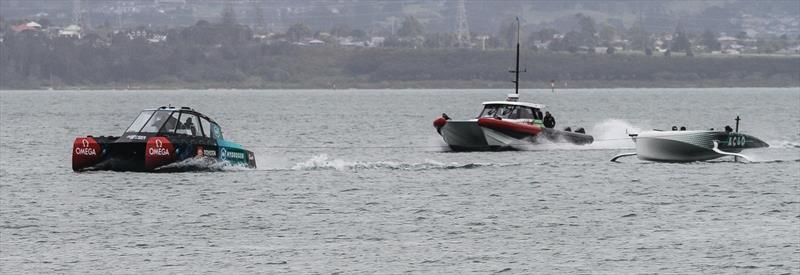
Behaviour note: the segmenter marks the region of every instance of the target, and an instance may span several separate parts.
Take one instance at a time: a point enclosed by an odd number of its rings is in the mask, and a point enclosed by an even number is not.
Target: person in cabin
[[[188,130],[191,134],[192,135],[196,135],[196,127],[193,123],[192,119],[191,117],[187,119],[186,123],[184,123],[183,127]]]
[[[726,133],[730,133],[734,131],[733,130],[729,125],[726,125],[725,128],[724,127]]]
[[[554,128],[556,123],[554,117],[547,111],[545,114],[543,121],[544,126],[547,128]]]
[[[180,122],[172,115],[168,117],[166,121],[162,127],[165,131],[170,132],[174,132],[177,125],[178,127]]]
[[[673,131],[677,131],[678,130],[677,126],[672,126],[671,130]]]

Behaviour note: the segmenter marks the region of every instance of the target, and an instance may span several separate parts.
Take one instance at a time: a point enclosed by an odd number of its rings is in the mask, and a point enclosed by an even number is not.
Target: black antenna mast
[[[515,70],[508,72],[515,73],[515,80],[511,81],[516,84],[515,85],[515,93],[519,95],[519,75],[520,71],[519,67],[520,55],[520,24],[519,17],[516,17],[517,27],[517,33],[516,54],[516,66]],[[521,72],[525,72],[528,71],[526,69]]]

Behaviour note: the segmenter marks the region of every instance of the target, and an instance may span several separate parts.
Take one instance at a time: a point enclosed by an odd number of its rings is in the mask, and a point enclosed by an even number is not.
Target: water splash
[[[484,167],[502,167],[518,165],[520,164],[503,164],[481,163],[474,163],[460,164],[455,162],[449,163],[445,163],[433,160],[425,160],[421,162],[412,163],[392,161],[376,161],[372,162],[366,161],[353,161],[331,158],[326,154],[321,154],[314,156],[306,161],[298,163],[291,167],[291,170],[336,170],[340,171],[357,170],[377,169],[400,170],[415,170],[450,169],[468,169]]]
[[[641,131],[641,127],[638,127],[626,121],[618,119],[608,119],[594,125],[591,129],[591,133],[594,137],[596,141],[589,146],[593,149],[620,149],[635,148],[635,145],[628,135],[630,133],[637,133]]]
[[[791,162],[795,162],[800,161],[800,153],[794,150],[789,151],[783,150],[776,150],[769,148],[763,148],[759,149],[746,150],[742,153],[748,158],[747,163],[770,163]],[[726,157],[726,159],[734,160],[732,157]]]
[[[263,152],[256,152],[255,155],[257,167],[257,170],[283,170],[290,166],[294,164],[284,153],[280,153],[261,151]]]
[[[630,133],[637,133],[643,128],[633,125],[626,121],[618,119],[608,119],[593,125],[586,133],[592,135],[595,140],[592,144],[586,145],[577,145],[562,140],[556,141],[550,141],[546,139],[539,139],[537,143],[528,145],[514,146],[517,150],[587,150],[610,149],[632,149],[636,146],[628,135]]]
[[[182,172],[205,171],[209,172],[226,171],[241,171],[252,170],[242,165],[235,165],[225,161],[220,161],[213,158],[204,157],[202,158],[191,158],[165,165],[157,168],[155,171],[160,172]]]

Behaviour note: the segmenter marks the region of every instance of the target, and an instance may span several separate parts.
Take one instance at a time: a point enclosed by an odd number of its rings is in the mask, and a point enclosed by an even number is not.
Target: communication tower
[[[466,11],[465,4],[465,0],[459,0],[458,2],[456,18],[457,24],[456,36],[457,40],[457,47],[471,47],[471,42]]]

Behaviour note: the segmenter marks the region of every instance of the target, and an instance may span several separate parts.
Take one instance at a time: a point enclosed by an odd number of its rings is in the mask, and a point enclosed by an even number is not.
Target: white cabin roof
[[[487,101],[489,102],[484,102],[481,104],[486,105],[509,105],[522,106],[534,108],[541,109],[545,108],[546,106],[542,104],[538,104],[523,102],[502,101]]]
[[[70,25],[64,28],[63,30],[68,31],[73,31],[78,32],[76,31],[81,31],[81,27],[73,24],[74,25]]]

